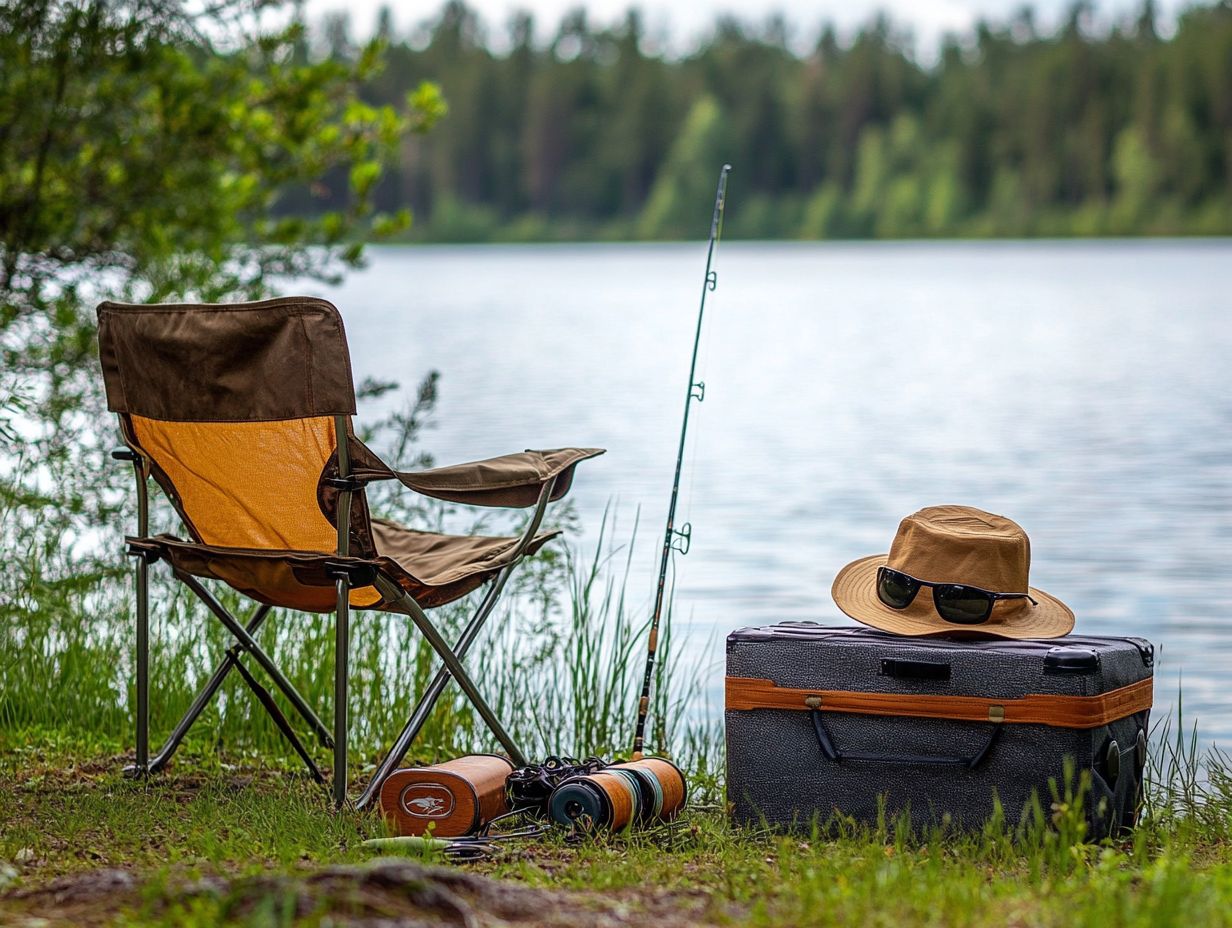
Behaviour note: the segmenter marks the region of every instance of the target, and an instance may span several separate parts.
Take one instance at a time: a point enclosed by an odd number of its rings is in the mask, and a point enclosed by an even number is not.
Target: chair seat
[[[375,518],[371,521],[373,538],[379,558],[394,562],[400,570],[387,572],[425,608],[442,605],[464,596],[480,586],[513,560],[520,538],[493,536],[459,536],[413,530],[390,520]],[[533,554],[548,541],[560,534],[558,529],[537,534],[528,544],[526,554]]]
[[[414,597],[424,609],[446,604],[474,591],[514,559],[520,538],[493,536],[458,536],[412,530],[389,520],[373,519],[372,525],[378,556],[369,562],[358,558],[342,559],[324,552],[251,549],[205,545],[162,534],[148,538],[128,537],[128,545],[168,560],[176,569],[195,576],[221,580],[245,595],[268,605],[320,612],[332,611],[335,603],[334,576],[329,565],[344,561],[374,565]],[[354,587],[350,599],[353,608],[383,609],[388,605],[372,586]],[[532,554],[561,532],[554,530],[537,534],[527,545],[526,554]]]

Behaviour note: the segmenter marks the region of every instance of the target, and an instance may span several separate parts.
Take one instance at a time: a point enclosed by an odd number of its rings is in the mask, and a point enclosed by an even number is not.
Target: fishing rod
[[[698,314],[678,451],[668,512],[655,601],[649,634],[644,679],[637,712],[632,759],[636,761],[642,758],[660,624],[665,596],[666,577],[672,550],[687,554],[691,543],[691,525],[685,522],[678,531],[674,524],[691,405],[693,401],[703,402],[705,393],[705,382],[694,381],[707,293],[717,288],[717,274],[712,268],[715,249],[721,236],[727,181],[732,165],[724,164],[720,173],[712,217],[703,285]]]

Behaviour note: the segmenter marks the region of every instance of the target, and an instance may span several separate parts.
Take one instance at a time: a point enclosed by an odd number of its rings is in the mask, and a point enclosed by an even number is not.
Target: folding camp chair
[[[98,308],[100,353],[109,409],[117,413],[126,448],[113,456],[133,462],[138,482],[138,533],[126,539],[128,553],[136,557],[136,763],[128,772],[141,776],[162,768],[233,668],[241,675],[318,782],[325,779],[276,703],[245,663],[248,657],[265,672],[325,746],[333,748],[333,796],[340,807],[347,798],[347,684],[350,610],[355,607],[407,614],[444,663],[356,805],[367,805],[402,758],[452,677],[512,760],[521,766],[526,759],[461,663],[521,558],[534,553],[558,532],[538,532],[548,503],[567,494],[577,462],[602,453],[601,448],[527,451],[472,463],[415,472],[395,472],[354,436],[355,398],[343,326],[336,307],[323,300],[299,297],[222,305],[133,305],[105,303]],[[150,757],[148,731],[148,569],[163,561],[227,628],[235,642],[162,748]],[[332,733],[253,638],[273,607],[336,613],[334,721]],[[370,516],[363,488],[370,482],[391,479],[432,498],[480,506],[535,508],[521,537],[454,536],[417,531]],[[473,592],[487,582],[490,588],[452,649],[424,612]],[[147,483],[151,476],[173,504],[192,540],[149,534]],[[219,579],[258,603],[246,623],[230,613],[199,578]]]

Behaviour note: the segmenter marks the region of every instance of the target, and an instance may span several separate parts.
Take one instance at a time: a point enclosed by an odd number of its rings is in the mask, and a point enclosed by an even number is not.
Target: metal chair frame
[[[516,766],[523,766],[527,759],[465,669],[461,661],[491,614],[514,568],[520,563],[539,528],[559,477],[551,477],[542,485],[532,515],[508,562],[489,582],[488,590],[452,649],[415,598],[378,570],[358,583],[355,570],[341,559],[348,559],[353,495],[363,491],[363,482],[352,478],[347,441],[337,442],[339,500],[336,543],[336,591],[334,713],[332,733],[253,637],[267,618],[272,607],[260,603],[243,624],[197,578],[176,569],[175,576],[193,592],[219,620],[235,640],[166,741],[151,758],[149,747],[149,567],[152,561],[143,550],[129,548],[136,557],[136,763],[124,769],[127,776],[145,776],[163,769],[232,670],[237,670],[318,783],[326,779],[267,689],[257,681],[241,659],[246,655],[259,665],[316,735],[322,746],[333,751],[332,795],[335,806],[342,809],[348,801],[348,683],[350,631],[350,591],[357,586],[374,585],[388,603],[386,609],[407,615],[444,663],[421,695],[408,721],[354,805],[361,809],[372,803],[385,779],[401,762],[450,681],[454,679]],[[113,452],[114,458],[133,462],[138,490],[138,537],[148,537],[150,468],[144,458],[129,448]],[[348,416],[335,416],[335,435],[348,435]]]

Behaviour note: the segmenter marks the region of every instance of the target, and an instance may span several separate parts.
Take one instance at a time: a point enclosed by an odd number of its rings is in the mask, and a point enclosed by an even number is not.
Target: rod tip
[[[732,164],[725,163],[722,168],[722,173],[729,173],[732,169]]]

